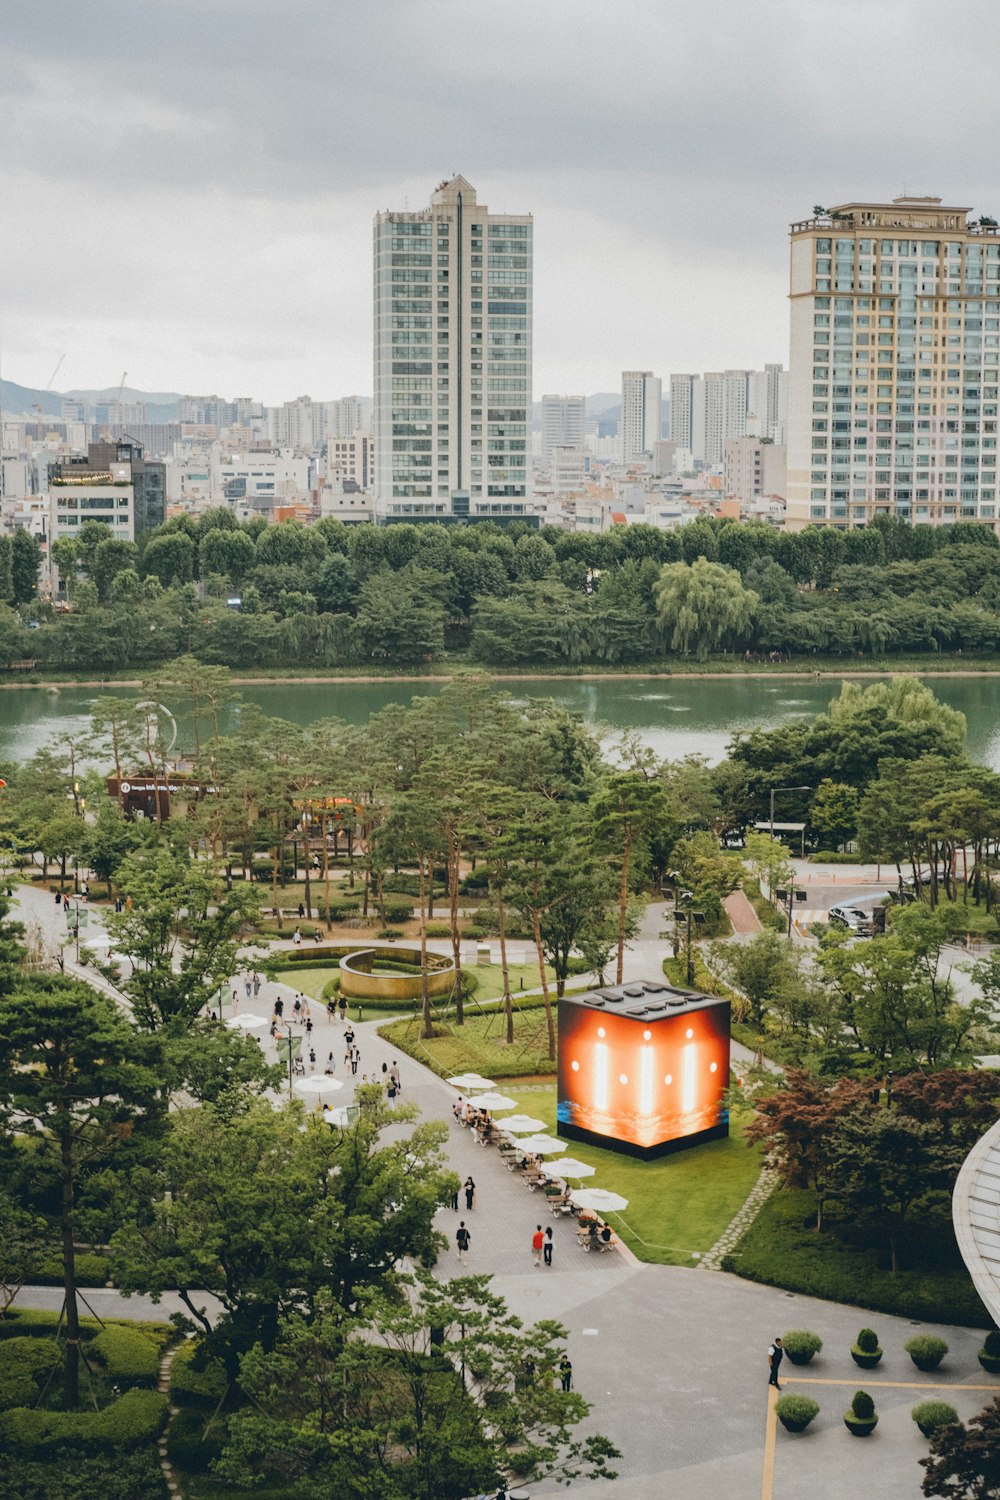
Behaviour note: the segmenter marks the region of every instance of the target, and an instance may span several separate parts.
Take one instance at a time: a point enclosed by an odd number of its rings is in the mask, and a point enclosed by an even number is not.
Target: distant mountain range
[[[24,387],[5,378],[0,384],[0,400],[4,414],[34,418],[39,407],[43,416],[60,417],[62,401],[68,399],[85,401],[92,404],[119,399],[119,388],[115,386],[102,389],[76,389],[65,392]],[[146,403],[150,422],[168,422],[176,420],[179,392],[152,393],[125,386],[121,394],[122,401]]]

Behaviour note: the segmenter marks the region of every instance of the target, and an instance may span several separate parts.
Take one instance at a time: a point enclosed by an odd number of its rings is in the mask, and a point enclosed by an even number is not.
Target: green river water
[[[549,698],[609,732],[631,730],[652,746],[660,757],[678,758],[695,752],[714,762],[721,758],[734,731],[770,725],[821,711],[842,686],[838,678],[813,679],[732,677],[649,679],[626,676],[605,680],[531,679],[499,685],[515,698]],[[438,693],[440,685],[423,681],[379,682],[279,683],[241,688],[242,698],[259,704],[270,715],[305,724],[331,715],[359,724],[388,703],[408,703],[414,696]],[[55,689],[43,686],[0,691],[0,761],[20,761],[65,731],[84,732],[97,689],[81,687]],[[929,680],[938,697],[967,715],[970,755],[976,760],[1000,770],[1000,677],[943,675]],[[192,741],[179,705],[169,704],[180,716],[179,749]],[[137,696],[136,690],[115,688],[122,696]]]

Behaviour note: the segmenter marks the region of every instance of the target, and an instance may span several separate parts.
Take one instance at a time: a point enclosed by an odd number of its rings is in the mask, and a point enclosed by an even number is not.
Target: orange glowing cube
[[[641,1157],[654,1157],[728,1134],[728,1112],[725,1097],[729,1082],[730,1005],[727,1000],[657,981],[643,981],[563,998],[558,1005],[558,1130],[561,1135]]]

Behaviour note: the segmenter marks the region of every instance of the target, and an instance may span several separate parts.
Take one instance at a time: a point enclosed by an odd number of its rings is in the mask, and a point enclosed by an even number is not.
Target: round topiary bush
[[[807,1365],[823,1346],[823,1341],[819,1336],[809,1330],[789,1330],[783,1335],[782,1342],[784,1353],[794,1365]]]
[[[919,1335],[909,1340],[904,1347],[916,1367],[923,1371],[932,1371],[939,1366],[948,1351],[948,1346],[944,1340],[932,1335]]]
[[[788,1394],[780,1397],[775,1404],[775,1412],[780,1422],[787,1431],[799,1433],[805,1430],[819,1412],[819,1404],[811,1398],[795,1394]]]
[[[939,1427],[955,1423],[959,1420],[956,1410],[949,1404],[940,1400],[928,1400],[917,1404],[912,1410],[911,1415],[924,1437],[931,1438]]]
[[[855,1363],[862,1368],[869,1369],[876,1368],[882,1357],[883,1351],[879,1345],[877,1334],[869,1328],[861,1328],[856,1343],[852,1346],[851,1353]]]
[[[1000,1374],[1000,1331],[992,1330],[986,1337],[983,1348],[978,1352],[978,1358],[981,1365],[989,1374]]]
[[[873,1399],[867,1392],[860,1390],[854,1394],[851,1406],[844,1416],[845,1424],[853,1436],[866,1437],[873,1431],[878,1421]]]

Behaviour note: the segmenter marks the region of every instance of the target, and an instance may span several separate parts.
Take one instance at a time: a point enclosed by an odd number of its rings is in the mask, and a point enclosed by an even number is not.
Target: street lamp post
[[[787,936],[791,939],[792,931],[792,911],[795,903],[804,903],[807,898],[807,892],[800,888],[777,888],[774,893],[775,900],[787,913]]]
[[[677,891],[674,896],[675,904],[673,913],[674,927],[674,955],[676,959],[681,932],[686,929],[686,944],[685,948],[687,985],[694,987],[693,924],[704,922],[704,913],[693,908],[694,897],[692,891]],[[664,933],[660,936],[666,938],[668,934]]]

